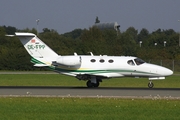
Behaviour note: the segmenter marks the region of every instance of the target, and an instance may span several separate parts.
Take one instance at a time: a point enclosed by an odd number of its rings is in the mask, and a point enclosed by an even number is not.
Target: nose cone
[[[151,73],[157,74],[155,75],[157,76],[163,76],[161,77],[169,76],[173,74],[173,71],[165,67],[157,65],[151,64],[143,64],[146,65],[146,69],[148,70],[149,69]],[[147,68],[147,66],[148,66],[148,67]]]
[[[162,76],[169,76],[173,74],[173,71],[167,68],[163,67],[161,67],[161,69],[160,67],[158,71],[161,73]]]

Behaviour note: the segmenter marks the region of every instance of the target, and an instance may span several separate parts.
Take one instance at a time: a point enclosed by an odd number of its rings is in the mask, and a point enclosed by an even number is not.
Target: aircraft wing
[[[77,78],[81,80],[87,80],[87,79],[92,77],[90,76],[96,76],[98,78],[102,79],[116,77],[123,77],[124,75],[117,73],[98,73],[94,74],[77,74],[76,77]]]
[[[96,74],[92,74],[95,76],[100,76],[108,78],[117,77],[121,77],[125,76],[119,73],[98,73]]]
[[[149,77],[149,80],[160,80],[165,79],[165,77]]]

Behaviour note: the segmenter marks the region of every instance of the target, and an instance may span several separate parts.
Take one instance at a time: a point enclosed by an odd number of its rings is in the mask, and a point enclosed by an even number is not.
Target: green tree
[[[75,39],[80,37],[83,31],[82,29],[76,29],[70,32],[68,32],[62,35],[65,37],[71,38],[75,40]]]
[[[8,27],[4,26],[3,27],[5,30],[6,34],[13,35],[17,30],[15,27],[9,26]]]
[[[136,55],[136,51],[137,45],[133,38],[132,39],[132,35],[131,37],[128,33],[123,33],[121,34],[120,43],[122,48],[121,52],[122,50],[122,55],[129,56],[135,56]]]
[[[96,55],[103,54],[110,55],[115,55],[136,56],[146,60],[159,59],[172,59],[179,60],[180,58],[179,35],[180,34],[171,29],[165,30],[157,29],[151,33],[146,29],[144,28],[139,32],[133,27],[128,28],[125,32],[123,32],[117,36],[116,31],[112,30],[100,30],[95,27],[90,28],[82,30],[80,29],[76,29],[70,32],[64,34],[60,34],[56,31],[48,28],[44,28],[42,33],[39,33],[38,37],[41,39],[56,52],[61,55],[72,55],[74,51],[80,54],[90,54],[87,52],[92,52]],[[10,26],[7,27],[3,25],[0,29],[0,59],[1,63],[0,66],[0,70],[40,70],[34,67],[33,67],[31,63],[29,62],[31,58],[17,37],[6,37],[5,34],[13,34],[17,31],[22,32],[30,32],[36,34],[37,32],[35,28],[31,29],[27,28],[22,30],[19,30],[15,28]],[[139,46],[139,41],[142,41],[142,47]],[[157,42],[157,46],[153,45]],[[166,44],[163,43],[166,41]]]
[[[137,40],[138,34],[138,29],[137,31],[134,27],[130,27],[126,30],[126,34],[127,34],[133,38],[130,38],[138,43],[138,38]]]
[[[148,47],[148,43],[149,43],[147,39],[148,39],[149,35],[149,31],[147,29],[143,28],[140,32],[137,37],[137,41],[139,44],[141,40],[142,44],[141,46],[144,47]]]

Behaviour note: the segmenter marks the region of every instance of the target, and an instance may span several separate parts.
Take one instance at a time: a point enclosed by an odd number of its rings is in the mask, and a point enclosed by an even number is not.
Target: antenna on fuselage
[[[90,53],[91,56],[94,56],[92,52],[87,52]]]
[[[74,56],[78,56],[79,55],[75,52],[74,51]]]

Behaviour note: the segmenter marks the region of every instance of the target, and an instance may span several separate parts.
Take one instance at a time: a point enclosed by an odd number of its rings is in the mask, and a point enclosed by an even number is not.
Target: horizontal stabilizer
[[[47,67],[51,65],[41,64],[36,64],[33,66],[38,67]]]
[[[5,35],[9,37],[14,37],[16,35]]]

